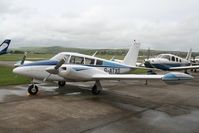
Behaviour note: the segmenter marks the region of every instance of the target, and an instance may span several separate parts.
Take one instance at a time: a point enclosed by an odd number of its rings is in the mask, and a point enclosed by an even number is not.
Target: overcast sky
[[[93,48],[128,48],[134,39],[142,43],[142,48],[146,48],[168,50],[180,50],[187,51],[191,46],[195,51],[199,51],[199,0],[0,0],[0,38],[2,41],[6,38],[12,39],[12,47],[35,46],[59,46],[70,47]]]

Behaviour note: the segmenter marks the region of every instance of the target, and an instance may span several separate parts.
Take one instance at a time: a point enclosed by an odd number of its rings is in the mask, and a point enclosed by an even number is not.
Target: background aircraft
[[[7,50],[11,41],[12,40],[7,39],[5,40],[4,41],[0,46],[0,55],[8,53],[7,52]]]
[[[171,54],[161,54],[154,58],[145,59],[145,62],[144,63],[145,67],[150,68],[155,68],[163,70],[184,70],[186,71],[188,69],[195,69],[199,68],[198,64],[197,66],[192,66],[191,63],[191,50],[192,52],[191,48],[190,51],[188,53],[186,58],[185,59],[175,55]]]
[[[180,82],[178,81],[183,81],[192,79],[193,77],[189,75],[182,73],[170,73],[163,75],[144,75],[128,74],[124,74],[130,71],[138,68],[130,65],[133,61],[127,60],[132,58],[126,58],[126,62],[120,63],[113,61],[103,59],[92,56],[77,53],[67,52],[63,52],[56,55],[50,59],[41,61],[36,61],[32,63],[23,64],[20,66],[13,69],[13,72],[22,75],[29,77],[33,79],[40,80],[44,82],[48,80],[49,81],[58,81],[59,86],[64,86],[67,81],[73,82],[77,82],[96,81],[92,89],[92,94],[99,94],[102,88],[100,81],[103,80],[128,80],[126,79],[133,80],[144,80],[148,79],[153,80],[162,80],[166,82],[166,83],[170,83],[175,84]],[[34,95],[38,92],[38,86],[33,82],[28,88],[29,94]],[[136,43],[131,46],[133,47],[137,47]],[[128,56],[129,51],[127,55]],[[131,52],[131,47],[130,50]]]

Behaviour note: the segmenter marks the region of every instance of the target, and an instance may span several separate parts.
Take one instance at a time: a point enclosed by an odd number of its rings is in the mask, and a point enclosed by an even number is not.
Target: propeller
[[[25,61],[27,56],[27,52],[24,52],[24,55],[21,61],[20,65],[23,65]]]
[[[44,78],[43,82],[45,82],[51,75],[52,74],[58,74],[59,72],[59,70],[58,69],[64,64],[66,60],[65,57],[59,61],[56,65],[57,66],[53,67],[46,68],[46,71],[50,74],[48,76]]]

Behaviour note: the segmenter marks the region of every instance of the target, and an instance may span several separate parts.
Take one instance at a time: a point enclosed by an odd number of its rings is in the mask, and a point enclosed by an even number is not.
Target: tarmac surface
[[[52,133],[56,132],[71,133],[150,133],[199,133],[199,73],[194,73],[195,78],[193,81],[178,85],[167,85],[161,81],[149,81],[147,86],[144,81],[133,81],[129,80],[125,81],[103,81],[102,84],[104,91],[99,96],[93,96],[89,90],[93,84],[92,82],[88,83],[69,83],[64,87],[58,88],[56,84],[49,84],[40,86],[39,89],[38,95],[34,96],[27,96],[27,85],[10,86],[0,87],[0,132],[17,133],[37,132]]]

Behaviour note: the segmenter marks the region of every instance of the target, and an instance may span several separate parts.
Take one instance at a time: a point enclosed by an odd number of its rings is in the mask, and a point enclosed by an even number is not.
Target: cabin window
[[[176,58],[176,62],[178,62],[178,58]]]
[[[70,63],[73,64],[84,64],[84,58],[82,57],[75,56],[71,56]]]
[[[179,58],[179,62],[182,62],[181,58],[180,60]]]
[[[99,60],[97,60],[96,63],[96,65],[102,65],[103,63],[103,61]]]
[[[172,57],[172,61],[175,61],[175,57],[173,55]]]
[[[85,64],[88,65],[94,65],[94,61],[96,61],[94,59],[86,58],[85,59]]]

